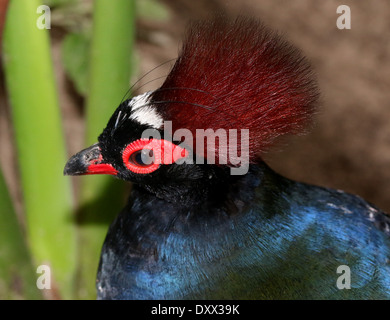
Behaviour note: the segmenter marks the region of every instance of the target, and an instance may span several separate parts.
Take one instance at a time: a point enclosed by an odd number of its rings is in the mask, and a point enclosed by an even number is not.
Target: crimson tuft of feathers
[[[196,139],[196,129],[235,130],[249,129],[249,161],[254,164],[261,159],[261,155],[274,145],[276,139],[280,136],[303,133],[310,122],[316,109],[319,95],[317,83],[310,64],[300,51],[278,34],[270,30],[257,20],[246,17],[239,17],[234,20],[224,18],[194,22],[188,27],[179,56],[162,86],[152,93],[150,102],[159,105],[158,111],[162,114],[164,119],[172,121],[173,130],[184,128],[190,130]],[[220,151],[218,142],[213,150],[205,150],[211,146],[207,145],[202,156],[207,157],[208,152],[215,155],[217,164]],[[239,137],[237,149],[241,149]]]

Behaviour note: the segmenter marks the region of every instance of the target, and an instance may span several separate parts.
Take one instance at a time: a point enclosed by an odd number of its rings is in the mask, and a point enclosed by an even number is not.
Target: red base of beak
[[[103,164],[92,164],[87,167],[87,171],[85,173],[86,175],[97,174],[102,174],[117,175],[118,171],[109,164],[107,164],[101,163]]]

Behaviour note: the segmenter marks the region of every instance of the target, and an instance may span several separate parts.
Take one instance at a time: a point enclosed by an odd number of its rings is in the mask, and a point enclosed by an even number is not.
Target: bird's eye
[[[123,163],[129,170],[135,173],[142,174],[150,173],[158,169],[161,164],[172,164],[177,160],[188,156],[187,150],[180,147],[167,140],[161,139],[139,139],[127,145],[122,154]]]
[[[133,152],[128,159],[135,165],[142,167],[147,167],[153,164],[154,160],[154,155],[153,150],[147,149],[144,149]]]
[[[154,146],[150,142],[154,140],[137,140],[126,147],[122,155],[123,161],[126,167],[131,171],[135,173],[141,174],[145,174],[150,173],[158,169],[160,163],[158,154],[157,150],[154,150]]]

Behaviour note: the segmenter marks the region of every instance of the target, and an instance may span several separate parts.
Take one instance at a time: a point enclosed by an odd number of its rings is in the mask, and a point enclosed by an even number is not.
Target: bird
[[[266,26],[258,18],[240,16],[232,18],[221,17],[189,22],[178,57],[160,88],[126,99],[117,107],[95,144],[73,155],[65,165],[64,175],[108,174],[133,184],[126,206],[118,214],[109,228],[102,248],[96,281],[97,299],[111,300],[274,299],[390,299],[390,218],[388,214],[360,197],[343,191],[294,181],[277,173],[265,163],[265,154],[287,136],[307,133],[319,108],[320,92],[315,73],[308,58],[282,35]]]

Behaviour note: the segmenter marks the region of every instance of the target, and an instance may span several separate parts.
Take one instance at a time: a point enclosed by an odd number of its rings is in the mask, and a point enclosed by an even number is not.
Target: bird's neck
[[[223,229],[238,219],[250,213],[252,205],[268,207],[268,210],[264,210],[264,214],[271,214],[283,212],[284,201],[275,195],[283,194],[283,189],[287,189],[292,182],[273,172],[266,164],[262,163],[260,165],[252,166],[247,174],[242,176],[230,176],[222,174],[217,183],[210,183],[206,190],[196,186],[192,188],[181,187],[173,202],[170,193],[168,198],[163,197],[168,193],[156,194],[140,186],[135,185],[127,206],[121,216],[126,216],[126,212],[132,212],[125,218],[130,226],[136,226],[137,232],[142,232],[146,229],[158,233],[164,233],[187,229],[192,232],[207,232],[206,227],[210,230]],[[179,193],[187,188],[186,193]],[[269,210],[275,206],[275,210]]]
[[[204,210],[208,211],[217,208],[224,208],[228,206],[227,211],[232,212],[236,211],[232,206],[233,201],[237,201],[236,205],[241,201],[249,202],[254,195],[254,190],[258,187],[264,184],[271,188],[276,187],[283,187],[283,184],[286,179],[278,175],[263,162],[258,163],[260,164],[250,166],[247,174],[243,175],[232,175],[230,169],[226,167],[210,166],[209,165],[202,168],[202,178],[194,180],[170,181],[165,181],[159,184],[151,184],[135,185],[133,198],[158,198],[166,203],[170,203],[179,209],[193,211]]]

